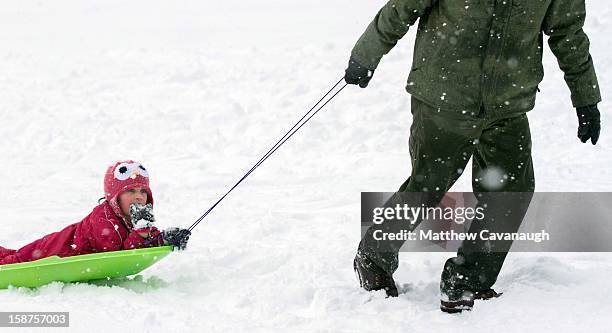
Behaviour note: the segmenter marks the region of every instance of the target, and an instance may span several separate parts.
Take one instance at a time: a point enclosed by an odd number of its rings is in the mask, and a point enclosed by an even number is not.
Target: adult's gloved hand
[[[189,230],[185,229],[181,229],[175,227],[166,229],[162,233],[162,238],[165,245],[171,245],[180,250],[185,250],[188,241],[191,234]]]
[[[590,138],[593,145],[595,145],[599,138],[601,126],[600,125],[600,113],[598,109],[596,104],[591,106],[580,107],[576,108],[576,110],[579,122],[578,131],[578,138],[585,144]]]
[[[146,205],[134,203],[130,205],[130,220],[132,224],[134,229],[138,229],[149,228],[153,227],[155,220],[153,212],[153,208],[151,204],[146,204]]]
[[[374,71],[367,68],[361,65],[352,58],[349,61],[348,67],[345,71],[345,76],[344,78],[346,83],[358,85],[362,88],[366,88],[373,75]]]

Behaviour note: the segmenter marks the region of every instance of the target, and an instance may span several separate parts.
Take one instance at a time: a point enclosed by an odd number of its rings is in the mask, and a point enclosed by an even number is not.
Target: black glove
[[[155,221],[153,212],[153,208],[151,204],[141,205],[143,204],[136,204],[134,203],[130,205],[130,220],[132,224],[134,229],[148,228],[152,227]]]
[[[181,229],[175,227],[166,229],[162,233],[162,238],[165,245],[171,245],[180,250],[185,250],[188,240],[191,234],[189,230],[185,229]]]
[[[593,145],[595,145],[599,138],[601,126],[600,125],[600,113],[598,109],[596,104],[591,106],[580,107],[576,108],[576,110],[579,122],[578,133],[578,138],[585,144],[590,138]]]
[[[345,71],[345,76],[344,78],[346,83],[351,84],[358,84],[362,88],[366,88],[373,75],[374,71],[367,68],[361,65],[352,58],[349,61],[348,67]]]

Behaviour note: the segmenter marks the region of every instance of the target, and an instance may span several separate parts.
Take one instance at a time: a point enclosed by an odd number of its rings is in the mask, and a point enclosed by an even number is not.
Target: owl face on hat
[[[125,191],[138,187],[144,188],[147,192],[148,196],[147,203],[153,204],[153,197],[149,185],[149,175],[147,170],[141,163],[130,160],[117,162],[113,165],[109,166],[106,172],[104,182],[104,187],[105,197],[117,215],[122,216],[121,210],[117,201],[119,195]]]

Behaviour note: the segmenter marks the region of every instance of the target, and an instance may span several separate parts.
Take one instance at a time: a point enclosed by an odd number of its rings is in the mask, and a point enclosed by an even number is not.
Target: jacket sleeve
[[[548,43],[558,62],[571,93],[571,99],[574,107],[578,107],[596,104],[601,101],[600,91],[592,59],[589,50],[589,40],[583,29],[586,15],[585,0],[552,0],[543,22],[543,32],[549,36]]]
[[[357,42],[352,51],[351,55],[353,59],[366,68],[373,70],[377,67],[382,57],[390,51],[403,36],[407,33],[409,26],[414,24],[418,18],[422,15],[439,0],[389,0],[379,11],[373,20],[368,26]]]
[[[163,245],[163,240],[161,236],[161,232],[155,227],[146,228],[134,230],[130,232],[127,238],[123,243],[123,249],[134,249],[139,248],[160,246]],[[144,238],[139,234],[144,232],[148,232],[148,237]]]

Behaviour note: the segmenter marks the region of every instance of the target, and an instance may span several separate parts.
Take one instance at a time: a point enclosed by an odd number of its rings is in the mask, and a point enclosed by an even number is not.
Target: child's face
[[[148,194],[145,188],[141,187],[136,187],[126,191],[120,194],[118,198],[118,203],[121,209],[121,210],[125,217],[129,218],[130,210],[130,205],[133,203],[142,204],[146,204],[148,199]]]

